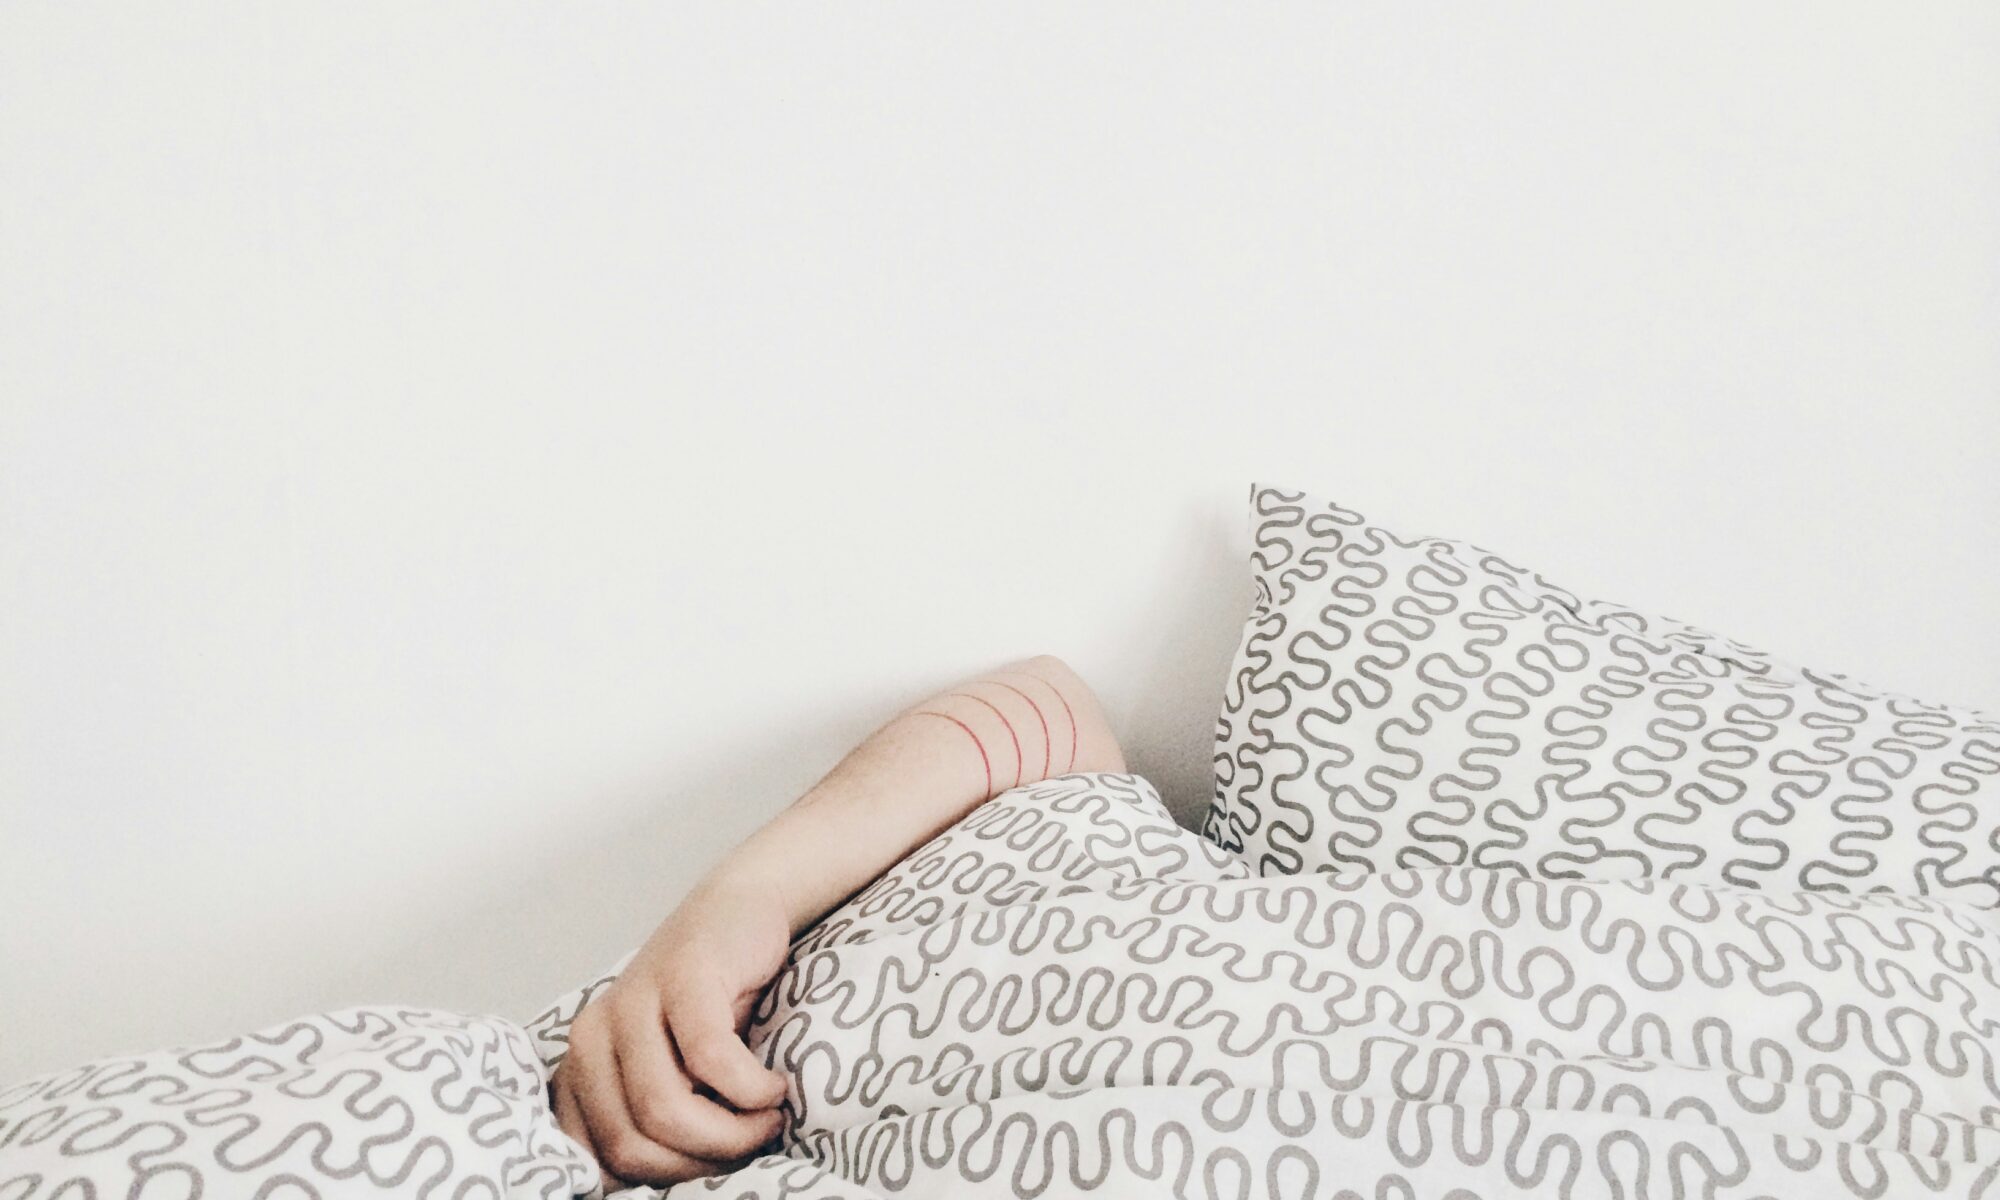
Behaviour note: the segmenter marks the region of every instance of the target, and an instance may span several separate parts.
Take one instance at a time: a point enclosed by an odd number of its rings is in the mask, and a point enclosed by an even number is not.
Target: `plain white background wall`
[[[1939,699],[2000,706],[2000,8],[1659,3],[1655,5],[1021,6],[7,6],[0,27],[0,1079],[122,1049],[225,1034],[313,1008],[395,999],[522,1015],[639,939],[719,851],[782,805],[897,705],[1002,657],[1053,650],[1097,684],[1132,752],[1188,815],[1204,803],[1212,712],[1246,598],[1242,501],[1253,476],[1317,489],[1408,530],[1471,537],[1583,590],[1719,627],[1781,653]]]

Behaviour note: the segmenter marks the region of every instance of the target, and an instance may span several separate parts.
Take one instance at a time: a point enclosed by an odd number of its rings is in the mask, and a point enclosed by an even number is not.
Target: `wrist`
[[[752,865],[726,859],[691,889],[669,920],[703,928],[732,928],[747,922],[781,921],[789,931],[796,929],[795,916],[789,902],[786,883],[778,873],[759,870]]]

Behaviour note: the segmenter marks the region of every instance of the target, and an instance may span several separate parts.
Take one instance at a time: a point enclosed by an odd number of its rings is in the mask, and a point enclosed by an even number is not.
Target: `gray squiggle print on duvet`
[[[357,1196],[569,1197],[597,1186],[597,1169],[552,1120],[544,1088],[544,1067],[526,1033],[511,1021],[410,1008],[362,1007],[310,1016],[209,1045],[104,1060],[0,1090],[0,1200],[115,1198],[215,1200]]]
[[[683,1195],[1067,1196],[1502,1197],[1993,1196],[2000,1164],[1999,943],[1983,912],[1936,899],[1748,891],[1669,882],[1533,880],[1516,871],[1451,868],[1255,879],[1245,864],[1174,826],[1149,785],[1132,776],[1073,776],[1003,795],[911,858],[801,942],[756,1020],[754,1043],[794,1078],[785,1151],[728,1180],[682,1185]]]
[[[1174,825],[1151,788],[1136,776],[1075,775],[1007,793],[972,813],[806,934],[752,1020],[752,1044],[791,1075],[791,1120],[781,1145],[731,1175],[670,1188],[670,1197],[1131,1196],[1496,1200],[1503,1197],[1982,1197],[2000,1195],[2000,1000],[1996,932],[1983,911],[1936,897],[1739,890],[1665,880],[1534,880],[1518,872],[1465,867],[1270,878]],[[468,1060],[450,1054],[397,1058],[399,1077],[372,1088],[328,1089],[323,1106],[261,1113],[267,1148],[283,1123],[326,1127],[337,1146],[369,1144],[384,1163],[435,1136],[454,1147],[453,1170],[333,1178],[310,1160],[322,1134],[296,1137],[282,1159],[296,1195],[548,1195],[597,1182],[533,1097],[513,1088],[482,1124],[420,1102]],[[168,1133],[229,1106],[188,1104],[142,1133],[126,1100],[78,1101],[74,1075],[0,1093],[1,1198],[53,1197],[64,1179],[92,1180],[97,1195],[126,1194],[130,1168],[186,1160],[207,1198],[258,1194],[264,1176],[215,1167],[216,1123],[175,1145]],[[559,1001],[524,1028],[484,1023],[503,1047],[473,1072],[488,1081],[541,1077],[558,1059],[587,987]],[[149,1097],[186,1096],[187,1069],[156,1061]],[[271,1064],[249,1075],[293,1070],[300,1047],[242,1044]],[[382,1121],[371,1098],[406,1098],[407,1117]]]

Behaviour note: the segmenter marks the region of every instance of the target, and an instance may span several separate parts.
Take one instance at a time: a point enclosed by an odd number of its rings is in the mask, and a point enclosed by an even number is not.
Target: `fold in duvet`
[[[792,1079],[783,1143],[730,1175],[675,1186],[671,1197],[1271,1196],[1329,1198],[2000,1196],[2000,981],[1990,914],[1950,902],[1885,894],[1759,892],[1639,879],[1554,881],[1470,868],[1258,879],[1238,860],[1173,824],[1149,784],[1131,775],[1073,775],[1011,792],[978,809],[803,936],[752,1020],[751,1045]],[[574,1016],[601,980],[527,1023],[380,1007],[325,1014],[215,1046],[96,1063],[0,1091],[0,1200],[66,1196],[339,1196],[381,1190],[410,1195],[570,1196],[598,1187],[596,1167],[554,1124],[544,1086]]]

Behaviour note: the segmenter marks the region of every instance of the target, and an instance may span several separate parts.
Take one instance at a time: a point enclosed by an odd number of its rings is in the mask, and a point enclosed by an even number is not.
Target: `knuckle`
[[[630,1132],[615,1135],[609,1139],[604,1151],[607,1164],[615,1173],[624,1178],[638,1178],[648,1174],[650,1156],[644,1141]]]
[[[691,1071],[703,1075],[723,1071],[730,1061],[724,1047],[713,1037],[702,1037],[690,1041],[681,1047],[684,1062]]]
[[[640,989],[632,988],[606,995],[604,1006],[611,1011],[608,1015],[624,1020],[642,1021],[650,1018],[657,1007],[657,999]]]
[[[658,1001],[668,1013],[681,1013],[695,1006],[695,999],[685,979],[676,979],[661,986],[658,995]]]
[[[678,1096],[671,1090],[654,1083],[642,1083],[635,1086],[635,1094],[629,1098],[633,1116],[643,1130],[657,1139],[678,1139],[681,1135],[681,1110]]]

